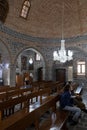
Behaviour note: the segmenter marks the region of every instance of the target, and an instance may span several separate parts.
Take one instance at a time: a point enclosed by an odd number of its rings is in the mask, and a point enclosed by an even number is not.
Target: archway
[[[45,64],[44,59],[41,53],[35,49],[33,48],[28,48],[24,50],[18,55],[17,59],[16,72],[16,84],[17,86],[21,86],[24,85],[25,81],[27,81],[27,84],[31,84],[32,81],[38,81],[45,80]],[[39,73],[40,71],[40,67],[41,69],[41,73]]]

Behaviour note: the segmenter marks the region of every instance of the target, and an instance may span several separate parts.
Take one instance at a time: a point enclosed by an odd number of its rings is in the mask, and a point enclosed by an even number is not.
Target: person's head
[[[70,84],[66,84],[64,88],[64,91],[70,91]]]

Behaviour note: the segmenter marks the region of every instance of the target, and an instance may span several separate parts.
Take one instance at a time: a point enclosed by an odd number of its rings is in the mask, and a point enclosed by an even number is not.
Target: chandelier
[[[69,61],[73,59],[73,51],[69,50],[67,51],[65,48],[65,41],[63,37],[63,25],[64,11],[64,1],[63,3],[62,16],[62,35],[61,46],[60,50],[57,51],[59,52],[55,51],[53,53],[53,60],[56,61],[58,60],[59,61],[63,63],[66,63],[64,62]]]
[[[31,64],[33,64],[33,59],[31,57],[29,60],[30,65]]]

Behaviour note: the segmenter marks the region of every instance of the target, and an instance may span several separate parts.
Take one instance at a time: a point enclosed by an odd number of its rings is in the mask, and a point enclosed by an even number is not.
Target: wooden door
[[[22,75],[16,75],[16,86],[19,87],[23,86],[23,79]]]
[[[65,83],[66,81],[66,70],[64,69],[56,69],[56,81],[63,82]]]

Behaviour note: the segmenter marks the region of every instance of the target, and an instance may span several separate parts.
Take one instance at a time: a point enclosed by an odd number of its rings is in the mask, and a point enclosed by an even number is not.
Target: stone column
[[[4,85],[10,85],[10,68],[9,67],[5,67],[4,69],[3,67],[3,77]]]
[[[10,67],[10,86],[14,87],[13,86],[15,87],[16,85],[16,65],[11,64]]]
[[[45,76],[45,80],[54,80],[52,79],[53,75],[52,77],[53,74],[53,70],[52,72],[53,69],[52,66],[53,68],[52,63],[53,62],[48,62],[46,65],[46,71]]]

